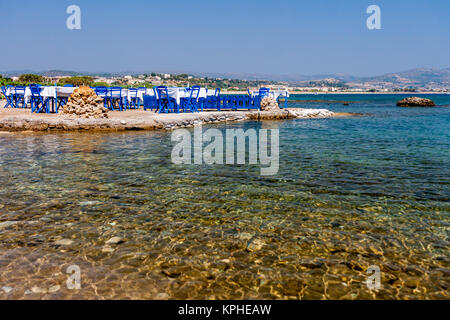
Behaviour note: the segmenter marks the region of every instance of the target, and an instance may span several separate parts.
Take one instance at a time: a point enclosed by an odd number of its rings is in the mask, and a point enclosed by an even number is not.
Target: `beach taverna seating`
[[[24,108],[26,107],[25,96],[25,87],[21,86],[15,86],[13,92],[13,103],[15,108]]]
[[[260,109],[261,101],[265,96],[278,100],[280,96],[289,97],[286,90],[273,91],[268,88],[261,88],[257,91],[248,90],[248,94],[221,94],[220,88],[212,90],[198,86],[187,87],[189,88],[160,86],[149,89],[144,87],[125,89],[121,87],[112,87],[100,86],[92,88],[98,96],[104,99],[104,107],[114,111],[116,110],[125,111],[129,109],[139,109],[142,103],[144,110],[153,110],[160,113],[185,112],[197,112],[207,110],[243,110]],[[31,112],[51,112],[55,113],[67,103],[69,97],[77,87],[71,85],[59,86],[44,86],[33,84],[28,87],[18,86],[2,86],[1,90],[7,101],[5,108],[22,108],[31,107]],[[285,98],[285,107],[287,102]]]
[[[138,89],[136,88],[129,88],[128,91],[128,99],[129,107],[132,108],[137,109],[139,104]]]
[[[95,87],[95,91],[96,95],[102,98],[103,98],[104,106],[106,108],[108,108],[108,88],[104,86],[98,86],[100,87]]]
[[[122,94],[122,88],[120,87],[110,87],[112,88],[108,88],[108,94],[107,96],[109,108],[114,111],[116,106],[120,111],[126,110],[127,106],[127,102],[123,95]]]
[[[8,93],[8,91],[7,87],[3,86],[1,87],[2,93],[5,96],[7,104],[3,107],[5,108],[9,108],[8,107],[14,108],[13,97],[12,93]]]
[[[155,109],[155,110],[159,108],[159,105],[157,97],[157,92],[156,88],[152,88],[153,94],[147,94],[143,95],[143,106],[144,110],[150,109],[151,110]],[[146,93],[148,90],[149,89],[146,89]]]
[[[158,113],[165,112],[163,113],[174,112],[179,112],[179,106],[176,102],[174,98],[170,96],[168,92],[168,88],[165,86],[158,86],[156,89],[158,105],[159,105],[158,112]]]
[[[200,86],[193,86],[191,89],[190,87],[188,91],[189,93],[189,97],[185,97],[181,98],[181,103],[180,107],[182,108],[184,112],[188,111],[193,112],[198,112],[199,96],[200,90]]]
[[[46,113],[50,113],[49,102],[49,98],[45,98],[41,96],[41,88],[39,85],[33,84],[30,87],[31,97],[30,101],[31,105],[31,111],[39,113],[44,109]]]

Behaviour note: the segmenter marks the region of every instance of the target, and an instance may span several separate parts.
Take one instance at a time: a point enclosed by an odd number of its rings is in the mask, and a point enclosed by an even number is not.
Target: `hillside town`
[[[288,81],[254,80],[236,79],[216,77],[202,77],[183,73],[179,74],[161,73],[126,74],[111,74],[85,75],[72,72],[50,71],[40,74],[8,74],[0,75],[0,85],[18,85],[34,83],[65,85],[64,84],[98,86],[145,87],[149,88],[162,85],[177,87],[187,87],[195,85],[211,88],[219,88],[225,91],[245,91],[253,88],[266,87],[274,89],[284,88],[292,93],[313,92],[331,93],[350,92],[450,92],[450,83],[445,81],[436,81],[430,80],[425,83],[421,83],[398,75],[348,81],[331,77],[318,80]]]

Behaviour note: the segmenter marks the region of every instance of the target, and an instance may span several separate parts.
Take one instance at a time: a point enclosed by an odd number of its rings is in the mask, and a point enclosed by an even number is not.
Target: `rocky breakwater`
[[[431,107],[435,106],[435,104],[432,100],[424,98],[414,97],[408,97],[397,102],[397,106],[404,107]]]
[[[95,91],[88,87],[82,87],[75,89],[71,96],[69,97],[68,102],[64,105],[62,114],[69,116],[83,118],[93,118],[95,119],[108,118],[108,109],[104,107],[103,102],[103,98],[96,95]]]
[[[306,118],[327,118],[336,116],[335,113],[326,109],[312,109],[294,108],[282,109],[278,108],[278,109],[267,110],[255,111],[251,111],[246,114],[247,118],[251,120],[281,120],[285,119]]]

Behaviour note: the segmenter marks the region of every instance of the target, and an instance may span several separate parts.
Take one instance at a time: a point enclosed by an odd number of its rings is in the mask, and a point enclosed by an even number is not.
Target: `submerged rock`
[[[2,290],[7,294],[13,290],[13,288],[8,286],[4,286],[3,288],[2,286]]]
[[[435,104],[432,100],[424,98],[414,97],[408,97],[397,102],[397,106],[406,107],[414,106],[421,107],[430,107],[435,106]]]
[[[112,244],[119,244],[123,242],[124,242],[122,238],[117,236],[115,237],[114,237],[105,242],[105,244],[109,245]]]
[[[62,239],[55,242],[56,245],[66,246],[71,245],[75,242],[73,240],[67,239]]]
[[[43,288],[41,288],[36,286],[31,289],[32,293],[42,294],[46,294],[47,293],[47,289]]]
[[[18,223],[18,221],[7,221],[5,222],[1,222],[0,225],[0,229],[2,228],[6,228],[14,225]]]
[[[50,293],[54,293],[60,290],[61,286],[60,288],[60,285],[56,285],[51,287],[50,287],[48,291]]]
[[[106,253],[110,253],[114,252],[114,249],[108,245],[106,245],[102,248],[102,252]]]
[[[264,247],[265,243],[265,241],[261,239],[257,238],[255,238],[248,244],[247,249],[247,250],[251,252],[255,251],[259,251],[260,250]]]

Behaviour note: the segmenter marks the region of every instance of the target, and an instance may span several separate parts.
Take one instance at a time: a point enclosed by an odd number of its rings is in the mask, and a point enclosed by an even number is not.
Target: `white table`
[[[276,100],[281,96],[282,97],[289,97],[289,92],[286,90],[270,90],[267,94],[267,96]],[[257,91],[250,91],[252,97],[259,95],[259,90]]]
[[[175,99],[178,105],[180,105],[181,98],[189,98],[191,94],[191,91],[186,90],[185,88],[180,88],[174,87],[172,88],[168,88],[168,94]],[[200,88],[200,92],[199,93],[198,98],[206,98],[207,96],[207,90],[204,88]]]
[[[154,93],[153,88],[146,88],[146,90],[139,90],[138,88],[137,94],[137,98],[141,100],[143,103],[143,96],[145,95],[149,95],[154,96]],[[135,95],[131,93],[128,89],[122,89],[122,96],[126,96],[129,102],[131,99],[136,97]]]
[[[40,93],[44,99],[49,98],[65,97],[69,97],[77,87],[64,87],[46,86],[42,86]],[[182,98],[186,98],[190,97],[190,92],[184,88],[180,87],[168,87],[167,89],[169,96],[175,99],[178,105],[180,104]],[[204,98],[215,95],[215,90],[209,90],[205,88],[200,88],[200,90],[198,98]],[[137,97],[143,102],[143,94],[147,95],[154,96],[154,92],[153,88],[147,88],[145,92],[142,90],[137,90]],[[127,89],[122,89],[121,97],[126,97],[130,102],[135,96]],[[25,101],[28,103],[31,96],[31,91],[29,87],[25,87]],[[9,88],[7,91],[7,95],[14,94],[14,88]],[[101,97],[106,98],[102,94]]]
[[[73,92],[76,88],[72,87],[63,87],[47,86],[43,86],[39,88],[41,89],[40,94],[44,99],[49,98],[65,97],[69,97]],[[32,94],[30,88],[26,86],[25,91],[25,102],[28,103]],[[7,91],[7,95],[14,94],[15,92],[15,88],[9,88]]]
[[[192,92],[185,89],[186,88],[176,87],[168,87],[167,90],[169,96],[175,99],[177,104],[180,105],[181,99],[182,98],[189,98],[191,93]],[[215,90],[208,90],[205,88],[200,88],[199,94],[198,98],[206,98],[207,96],[211,96],[215,94]],[[146,95],[154,96],[154,92],[153,89],[147,89]],[[139,98],[143,99],[142,98],[143,93],[141,92]],[[138,94],[139,96],[139,92],[138,90]]]

